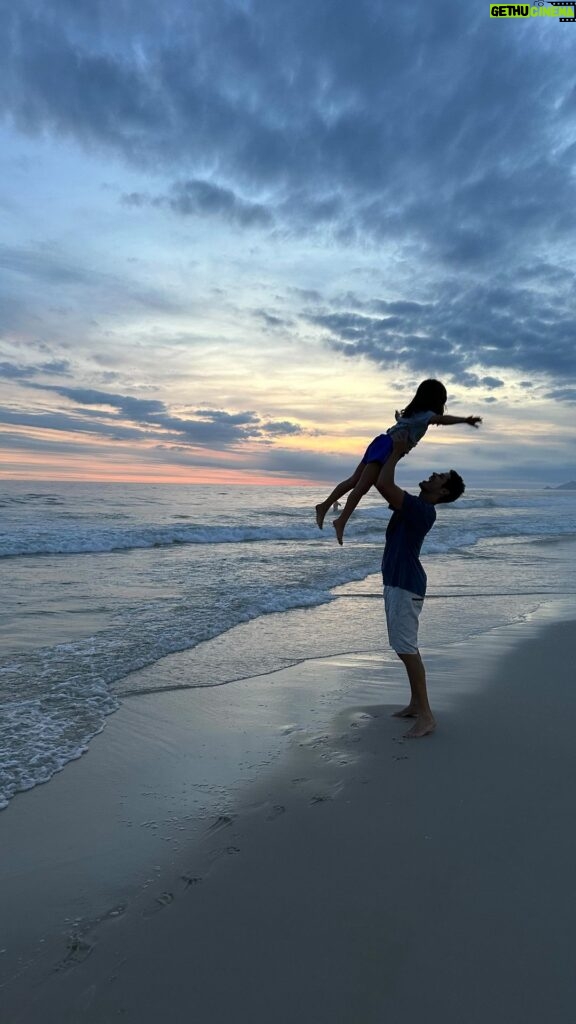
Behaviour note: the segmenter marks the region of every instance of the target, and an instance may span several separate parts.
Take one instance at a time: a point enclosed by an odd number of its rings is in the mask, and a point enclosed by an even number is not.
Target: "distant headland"
[[[560,485],[555,487],[547,486],[543,489],[556,490],[576,490],[576,481],[573,480]]]

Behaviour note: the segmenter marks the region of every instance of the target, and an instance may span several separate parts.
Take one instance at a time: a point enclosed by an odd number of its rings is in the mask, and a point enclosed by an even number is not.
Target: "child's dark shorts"
[[[393,444],[392,437],[388,434],[381,434],[372,440],[367,449],[361,461],[367,464],[373,462],[384,463],[392,452]]]

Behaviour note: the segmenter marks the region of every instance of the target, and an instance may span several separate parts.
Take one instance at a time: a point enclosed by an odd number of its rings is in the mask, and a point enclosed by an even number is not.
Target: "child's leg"
[[[316,518],[317,524],[321,530],[325,516],[332,505],[336,500],[356,486],[360,480],[365,467],[365,463],[360,463],[351,476],[337,485],[330,494],[326,500],[316,505]]]
[[[339,517],[332,522],[334,526],[339,544],[342,545],[342,539],[344,530],[348,520],[362,498],[376,482],[380,471],[381,465],[377,462],[371,462],[364,466],[361,476],[349,495],[344,508]]]

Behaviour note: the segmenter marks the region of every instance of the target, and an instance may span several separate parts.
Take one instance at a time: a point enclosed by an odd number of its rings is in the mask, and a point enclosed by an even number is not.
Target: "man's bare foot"
[[[392,717],[407,718],[416,718],[418,714],[417,707],[410,704],[406,707],[392,714]]]
[[[315,506],[316,520],[317,524],[320,529],[322,529],[324,520],[327,510],[323,504],[318,504]]]
[[[418,716],[414,726],[405,734],[405,738],[420,738],[430,734],[436,729],[436,723],[433,717],[431,716]]]
[[[333,526],[335,530],[337,539],[340,546],[343,546],[343,536],[345,525],[346,524],[341,522],[341,517],[336,518],[338,519],[333,520]]]

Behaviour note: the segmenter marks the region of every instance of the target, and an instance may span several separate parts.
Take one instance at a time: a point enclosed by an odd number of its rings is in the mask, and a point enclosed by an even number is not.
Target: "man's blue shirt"
[[[385,585],[402,588],[420,596],[425,597],[427,578],[419,557],[424,538],[434,524],[436,517],[435,506],[405,491],[402,508],[393,512],[386,530],[386,540],[382,562],[382,572]]]

